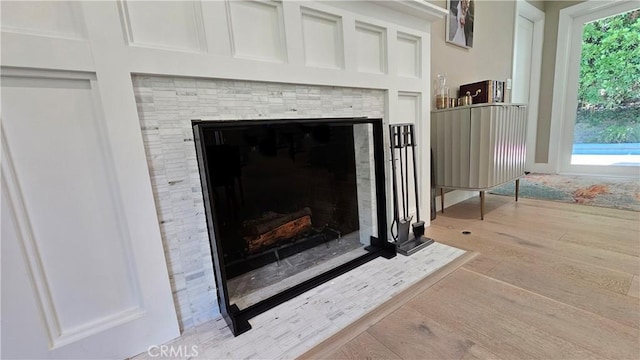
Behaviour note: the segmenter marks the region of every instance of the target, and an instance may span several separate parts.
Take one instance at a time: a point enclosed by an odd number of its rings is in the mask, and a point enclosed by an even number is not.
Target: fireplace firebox
[[[354,118],[219,121],[192,120],[219,303],[221,313],[235,336],[251,329],[248,319],[379,256],[390,258],[395,256],[395,246],[387,240],[384,155],[382,119]]]

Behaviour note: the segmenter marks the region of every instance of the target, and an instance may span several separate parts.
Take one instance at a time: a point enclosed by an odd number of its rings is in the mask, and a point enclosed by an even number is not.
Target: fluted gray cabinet
[[[526,106],[521,104],[505,104],[481,104],[433,111],[431,118],[431,144],[435,158],[435,182],[438,187],[471,190],[480,190],[482,199],[484,199],[484,191],[507,182],[519,179],[524,173],[526,146],[526,129],[527,115]],[[481,218],[484,212],[482,201]]]

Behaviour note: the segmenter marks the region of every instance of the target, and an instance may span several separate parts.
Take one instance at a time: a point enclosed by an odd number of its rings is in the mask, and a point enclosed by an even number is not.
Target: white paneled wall
[[[55,134],[55,156],[62,165],[46,167],[48,173],[37,179],[52,178],[59,185],[51,195],[49,203],[63,205],[64,211],[50,210],[45,220],[34,200],[42,190],[28,174],[28,158],[20,156],[13,160],[18,173],[16,188],[2,189],[14,198],[19,187],[26,201],[25,213],[34,219],[34,234],[59,234],[52,230],[54,226],[72,227],[92,238],[86,243],[62,242],[56,252],[79,260],[44,268],[46,274],[56,281],[56,289],[79,287],[79,279],[64,275],[67,270],[85,274],[84,265],[98,266],[102,263],[81,257],[86,251],[99,251],[109,261],[126,266],[120,246],[131,245],[132,263],[139,278],[141,297],[152,296],[156,301],[141,303],[144,315],[158,320],[160,305],[172,302],[162,245],[168,246],[169,240],[161,236],[132,83],[132,74],[148,74],[181,77],[256,81],[269,83],[318,85],[347,88],[376,89],[384,94],[384,118],[386,123],[411,122],[428,123],[430,96],[430,22],[444,15],[446,11],[422,1],[392,2],[351,2],[275,1],[173,1],[141,2],[137,1],[1,2],[1,71],[64,71],[71,74],[82,72],[91,78],[91,117],[81,113],[86,101],[64,119],[66,127],[46,122],[40,131]],[[71,312],[59,315],[65,329],[77,328],[78,323],[92,327],[96,337],[102,330],[91,319],[136,305],[135,276],[119,280],[117,271],[104,283],[109,291],[103,298],[116,295],[114,308],[101,313],[100,302],[74,307],[74,300],[62,293],[55,295],[56,306]],[[35,126],[29,106],[18,107],[25,99],[7,102],[20,88],[10,88],[2,79],[3,122],[9,112],[14,119],[2,130],[8,153],[18,156],[23,152],[21,140],[29,134],[15,130],[23,122]],[[131,341],[130,351],[143,351],[145,346],[163,342],[176,335],[174,312],[163,319],[165,326],[146,326],[146,340]],[[193,321],[182,326],[195,325],[217,314],[188,303],[176,304],[182,314]],[[419,159],[421,168],[428,169],[429,130],[418,125],[420,137]],[[78,340],[77,349],[103,349],[104,353],[92,357],[127,357],[109,352],[109,346],[88,345]],[[45,140],[31,144],[30,153],[48,153],[50,144]],[[16,283],[12,272],[2,271],[3,308],[5,284]],[[196,297],[200,291],[210,293],[215,284],[185,289]],[[420,184],[424,194],[429,192],[429,176],[423,170]],[[90,156],[92,173],[82,172],[83,156]],[[85,178],[94,188],[68,186],[74,181]],[[46,103],[47,86],[33,94]],[[91,136],[103,142],[104,147],[85,141]],[[26,306],[32,302],[18,300],[6,304]],[[2,196],[3,208],[17,209]],[[93,241],[100,245],[92,250],[84,248]],[[87,204],[80,212],[70,204]],[[34,353],[32,357],[48,357],[51,353]],[[46,323],[41,328],[29,330],[35,333],[46,331]],[[97,289],[101,281],[95,281],[96,295],[107,291]],[[422,201],[423,212],[428,213],[428,201]],[[100,240],[105,236],[113,240],[106,245]],[[2,344],[20,344],[12,339]],[[221,107],[210,112],[225,113]],[[82,146],[92,150],[79,153]]]

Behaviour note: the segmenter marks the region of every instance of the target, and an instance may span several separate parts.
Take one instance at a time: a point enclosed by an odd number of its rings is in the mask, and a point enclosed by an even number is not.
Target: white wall
[[[272,1],[242,3],[217,1],[147,2],[10,2],[2,1],[2,45],[1,63],[4,71],[9,68],[58,70],[85,72],[95,77],[95,93],[89,101],[94,102],[113,169],[113,183],[119,190],[123,217],[129,225],[128,231],[134,245],[143,243],[161,260],[161,239],[132,85],[132,74],[157,74],[164,75],[381,89],[386,91],[386,122],[415,122],[420,135],[419,148],[423,214],[429,213],[429,181],[428,170],[431,36],[429,22],[441,15],[442,11],[421,1],[368,3],[364,2],[316,2]],[[79,195],[71,189],[62,192],[68,201],[75,201]],[[415,112],[404,108],[402,104],[408,104],[407,95],[415,102]],[[62,168],[55,172],[63,179],[74,176]],[[205,321],[217,314],[211,312],[188,324]],[[6,133],[9,146],[19,140]],[[61,132],[60,141],[72,136],[72,132]],[[413,118],[400,117],[399,114],[412,114]]]

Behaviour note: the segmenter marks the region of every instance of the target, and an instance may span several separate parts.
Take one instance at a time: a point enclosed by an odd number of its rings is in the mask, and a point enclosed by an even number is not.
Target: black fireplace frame
[[[313,288],[378,257],[383,257],[389,259],[396,256],[396,248],[394,244],[389,242],[387,238],[388,231],[385,174],[383,119],[379,118],[351,117],[349,118],[315,118],[293,119],[271,119],[222,121],[192,120],[192,126],[194,134],[194,141],[199,169],[210,245],[213,263],[220,312],[234,335],[238,336],[252,328],[248,320]],[[231,304],[226,283],[227,279],[224,260],[222,253],[222,241],[214,224],[216,223],[215,206],[210,195],[211,186],[206,152],[202,142],[204,130],[212,128],[236,127],[250,125],[266,125],[300,123],[305,124],[333,123],[338,122],[346,125],[371,124],[373,128],[373,136],[374,168],[376,192],[376,210],[378,229],[378,237],[371,237],[371,245],[365,248],[367,253],[248,307],[240,310],[236,304]]]

